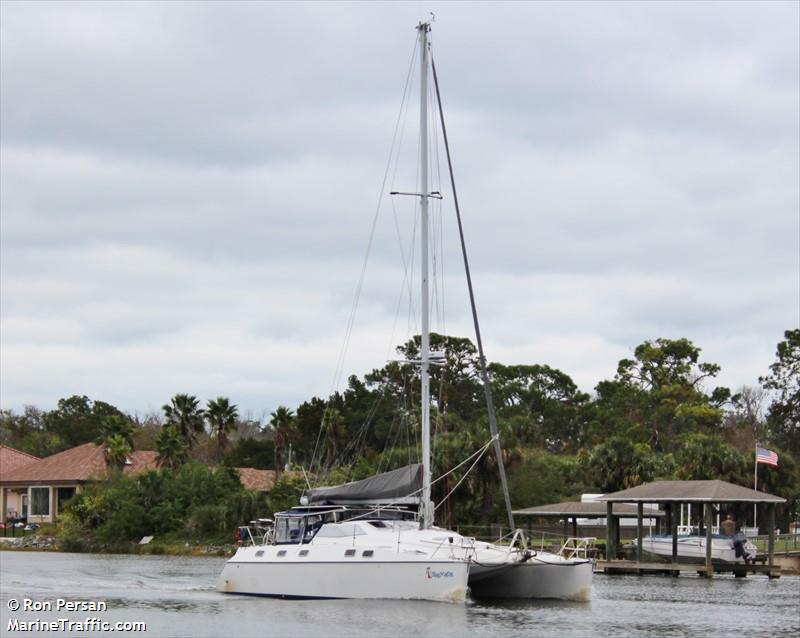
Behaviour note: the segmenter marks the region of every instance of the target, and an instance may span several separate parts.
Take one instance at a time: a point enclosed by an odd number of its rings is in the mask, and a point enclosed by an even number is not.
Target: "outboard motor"
[[[735,553],[736,558],[743,558],[746,562],[748,557],[745,549],[745,545],[747,541],[746,537],[742,532],[738,532],[732,537],[732,542]]]

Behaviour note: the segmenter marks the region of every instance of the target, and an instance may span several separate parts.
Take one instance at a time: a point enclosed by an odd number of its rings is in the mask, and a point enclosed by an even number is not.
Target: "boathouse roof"
[[[549,517],[605,518],[607,514],[607,502],[562,502],[515,510],[511,514],[518,515]],[[613,506],[613,515],[624,516],[637,517],[637,507],[616,502]],[[648,517],[663,517],[665,512],[657,510],[648,510],[644,513]]]
[[[677,480],[673,481],[656,481],[628,489],[599,496],[597,501],[617,503],[634,502],[652,503],[675,502],[730,503],[736,502],[759,503],[785,503],[786,499],[778,496],[758,491],[720,480]]]

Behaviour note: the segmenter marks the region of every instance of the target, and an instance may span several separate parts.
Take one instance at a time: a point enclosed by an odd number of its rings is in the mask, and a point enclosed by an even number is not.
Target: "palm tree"
[[[176,394],[171,400],[171,405],[167,404],[162,407],[165,415],[165,425],[173,425],[184,441],[187,448],[191,449],[196,440],[196,434],[205,431],[204,409],[199,408],[199,402],[196,397],[185,394]]]
[[[120,436],[132,450],[134,448],[133,431],[133,425],[129,419],[120,415],[111,415],[104,418],[100,425],[100,432],[95,442],[102,445],[107,445],[110,438],[116,435]]]
[[[269,425],[273,428],[274,434],[274,440],[275,470],[278,475],[282,472],[286,463],[286,451],[293,434],[292,430],[295,421],[295,417],[291,410],[283,406],[279,406],[275,411],[270,414],[271,418]]]
[[[132,452],[132,446],[122,434],[112,434],[105,442],[105,451],[104,449],[106,463],[109,468],[113,468],[122,471],[128,459],[129,454]]]
[[[156,461],[159,467],[166,467],[172,469],[179,467],[186,459],[188,450],[184,439],[180,433],[174,425],[165,425],[161,430],[156,441],[156,447],[158,454]]]
[[[122,470],[130,453],[134,450],[133,429],[131,421],[122,415],[114,414],[104,418],[99,427],[99,433],[94,442],[103,447],[107,467]]]
[[[212,433],[216,433],[218,446],[218,453],[221,456],[227,444],[227,436],[228,432],[236,428],[238,417],[238,413],[237,406],[230,404],[229,399],[225,397],[218,397],[216,400],[207,402],[206,418]]]

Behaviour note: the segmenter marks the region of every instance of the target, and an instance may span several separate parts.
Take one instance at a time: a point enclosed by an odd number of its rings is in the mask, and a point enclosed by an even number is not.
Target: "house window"
[[[63,488],[59,487],[57,490],[57,509],[58,513],[62,512],[67,501],[71,499],[75,495],[76,491],[76,487],[67,487]]]
[[[31,494],[30,515],[35,516],[50,516],[50,488],[46,487],[31,487]]]

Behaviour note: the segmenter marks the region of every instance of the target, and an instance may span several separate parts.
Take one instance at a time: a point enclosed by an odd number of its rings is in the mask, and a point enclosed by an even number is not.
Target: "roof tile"
[[[39,457],[34,456],[11,447],[4,445],[0,445],[0,480],[2,480],[9,474],[27,465],[40,460]]]
[[[81,482],[101,477],[107,469],[103,446],[92,443],[87,443],[29,463],[2,475],[2,483]],[[137,473],[146,469],[155,468],[156,451],[133,451],[130,456],[131,464],[125,466],[123,471],[127,473]]]
[[[240,480],[243,486],[247,489],[258,491],[262,491],[269,492],[274,486],[276,478],[276,472],[273,470],[267,470],[251,468],[235,468],[239,474]]]

